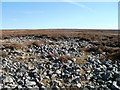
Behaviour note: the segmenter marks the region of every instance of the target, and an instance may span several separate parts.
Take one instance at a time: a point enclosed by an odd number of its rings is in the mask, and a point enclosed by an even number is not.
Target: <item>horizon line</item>
[[[24,29],[20,28],[22,29],[0,29],[1,30],[62,30],[62,29],[65,30],[74,30],[72,29],[77,30],[120,30],[118,29],[109,29],[105,28],[101,29],[102,28],[98,29],[100,28],[96,29],[91,29],[93,28],[89,29],[84,29],[72,28],[59,28],[47,29],[42,28],[44,29],[41,28],[41,29],[40,28],[36,29],[26,29],[22,28]]]

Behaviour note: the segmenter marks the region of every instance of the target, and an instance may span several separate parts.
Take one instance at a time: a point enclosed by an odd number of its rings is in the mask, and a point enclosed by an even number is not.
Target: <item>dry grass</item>
[[[84,70],[80,70],[80,74],[85,74],[85,71]]]
[[[0,56],[2,56],[4,58],[8,56],[8,53],[4,51],[0,50]]]
[[[28,40],[22,43],[14,42],[5,41],[7,42],[3,42],[0,44],[7,48],[9,48],[13,50],[14,49],[18,49],[16,50],[20,49],[24,50],[22,49],[27,49],[29,46],[34,45],[39,46],[43,44],[43,42],[35,40]]]
[[[45,42],[45,44],[54,45],[58,45],[54,42]]]
[[[108,55],[107,57],[112,60],[119,60],[120,62],[120,51],[116,52],[114,52]]]
[[[32,46],[30,45],[40,46],[45,43],[41,42],[43,41],[35,40],[28,40],[22,44],[26,45],[24,46]]]
[[[62,62],[67,62],[67,61],[72,59],[74,57],[68,56],[61,56],[59,57]]]
[[[101,54],[103,52],[101,48],[97,47],[92,47],[88,49],[91,53],[91,51],[99,54]]]
[[[16,37],[29,35],[40,36],[47,36],[52,38],[53,39],[59,38],[58,37],[62,39],[62,38],[67,37],[79,37],[84,40],[89,40],[87,41],[91,40],[98,39],[102,36],[107,36],[111,35],[111,31],[107,30],[109,31],[108,33],[104,33],[104,31],[96,29],[97,30],[93,29],[40,29],[36,30],[4,30],[0,31],[2,32],[2,38],[7,38],[14,37],[18,36]],[[114,34],[113,32],[112,34]]]
[[[88,58],[84,55],[80,57],[74,57],[76,58],[76,62],[74,63],[81,65],[82,63],[82,65],[87,63],[86,58]]]
[[[87,56],[86,55],[80,56],[82,57],[77,57],[64,55],[62,56],[58,56],[62,62],[68,62],[66,61],[73,59],[71,58],[76,58],[76,59],[75,63],[81,65],[79,64],[84,64],[88,62],[86,60]],[[56,55],[55,54],[55,56],[56,56]]]
[[[3,42],[2,45],[7,48],[9,48],[13,50],[14,49],[25,49],[26,48],[22,43],[14,42]]]
[[[108,53],[108,54],[119,51],[120,49],[118,48],[111,47],[113,48],[106,47],[102,45],[99,45],[95,47],[87,48],[84,50],[87,52],[94,52],[98,54],[102,54],[104,52]]]
[[[107,59],[114,60],[120,60],[120,49],[118,48],[108,48],[105,50],[107,53],[107,55],[105,56],[100,57],[100,60],[109,60]]]
[[[105,46],[115,47],[119,47],[118,36],[116,32],[112,33],[110,32],[112,31],[108,30],[109,33],[103,33],[105,32],[101,30],[83,29],[45,29],[47,30],[41,29],[37,29],[39,30],[2,30],[2,39],[14,37],[25,36],[30,35],[28,36],[32,36],[32,35],[40,37],[45,38],[45,37],[53,40],[62,39],[67,38],[65,37],[70,37],[79,38],[79,39],[88,41],[93,44],[97,45],[97,47],[88,48],[91,50],[89,51],[93,51],[97,53],[107,52],[109,56],[114,56],[113,52],[114,53],[115,53],[119,50],[112,48],[106,48]],[[40,46],[42,44],[46,44],[44,43],[49,44],[56,45],[56,43],[52,42],[43,42],[35,40],[30,40],[32,41],[27,41],[23,43],[11,42],[3,42],[2,45],[9,48],[14,49],[14,48],[17,49],[23,49],[27,50],[29,47],[29,46],[33,45]],[[61,61],[65,62],[69,59],[71,59],[71,57],[67,56],[62,56],[60,57]],[[85,61],[83,57],[78,57],[77,63],[81,64],[82,63],[86,63],[83,61]],[[80,50],[85,51],[89,49],[87,48],[85,48]],[[89,52],[85,52],[86,55],[92,54]],[[94,42],[92,41],[96,40],[99,42]],[[90,31],[95,31],[93,32]]]

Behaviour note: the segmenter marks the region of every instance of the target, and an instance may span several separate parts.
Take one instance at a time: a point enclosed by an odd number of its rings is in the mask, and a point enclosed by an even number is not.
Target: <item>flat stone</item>
[[[57,74],[61,74],[61,71],[59,70],[56,71]]]
[[[9,76],[7,76],[4,80],[4,82],[9,83],[13,83],[13,79]]]
[[[36,85],[36,82],[32,81],[28,81],[27,79],[26,84],[28,86],[32,86]]]
[[[81,84],[79,83],[76,85],[79,89],[81,86]]]

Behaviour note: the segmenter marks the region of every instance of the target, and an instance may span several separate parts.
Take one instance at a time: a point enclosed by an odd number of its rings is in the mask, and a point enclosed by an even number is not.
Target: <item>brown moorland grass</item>
[[[43,44],[43,42],[42,41],[32,40],[28,40],[22,43],[14,42],[4,41],[6,42],[1,42],[1,46],[2,45],[7,48],[9,48],[13,50],[14,49],[23,49],[21,50],[26,49],[30,46],[33,45],[39,46]]]
[[[69,37],[80,38],[82,40],[91,41],[92,44],[93,43],[97,45],[101,45],[105,46],[106,45],[115,47],[120,45],[117,43],[119,42],[118,38],[118,34],[117,32],[113,32],[114,30],[105,30],[106,31],[107,31],[107,33],[105,32],[104,31],[104,30],[94,29],[36,29],[34,30],[3,30],[1,31],[0,29],[0,31],[2,34],[2,35],[1,39],[5,39],[13,37],[26,36],[33,36],[31,35],[42,37],[49,37],[51,39],[55,39],[53,40],[60,39],[64,39],[65,37]],[[96,41],[94,40],[98,40],[98,42],[92,42],[92,41]]]
[[[21,29],[23,30],[0,30],[0,31],[2,34],[2,38],[18,37],[21,36],[32,35],[39,36],[44,35],[48,35],[50,37],[62,37],[60,36],[65,37],[63,36],[68,37],[81,37],[82,39],[82,37],[86,39],[89,39],[90,38],[89,35],[91,35],[91,40],[92,39],[98,38],[102,35],[106,35],[104,36],[109,35],[107,36],[111,35],[111,33],[109,30],[108,33],[104,33],[103,30],[98,30],[100,29],[96,30],[98,29],[94,30],[96,29],[41,29],[29,30],[25,30]],[[116,32],[112,33],[113,34]]]
[[[2,31],[0,30],[2,34],[2,35],[1,39],[5,39],[13,37],[26,36],[33,36],[31,35],[42,37],[49,37],[51,39],[55,39],[53,40],[60,39],[64,39],[65,37],[69,37],[80,38],[82,40],[91,41],[91,44],[92,43],[96,44],[97,45],[101,45],[106,46],[104,45],[113,46],[115,47],[120,45],[117,43],[119,42],[118,38],[118,34],[117,32],[113,32],[114,30],[105,30],[106,31],[107,31],[107,33],[105,32],[104,31],[104,30],[90,29],[36,29],[34,30],[2,30]],[[93,41],[96,41],[94,40],[98,40],[98,42],[92,42]]]
[[[106,30],[104,33],[104,30],[86,29],[87,30],[83,29],[37,29],[35,30],[2,30],[2,35],[1,39],[5,39],[13,37],[26,36],[30,36],[35,35],[33,36],[43,37],[43,38],[45,37],[56,40],[57,39],[63,39],[67,37],[70,37],[79,38],[79,39],[88,41],[93,44],[97,45],[97,47],[92,47],[91,50],[93,50],[95,52],[100,53],[104,52],[108,52],[109,57],[114,57],[115,55],[115,57],[119,55],[118,50],[113,47],[119,47],[120,47],[119,45],[118,34],[117,32],[113,32],[114,30]],[[1,43],[6,47],[8,47],[18,49],[26,49],[28,46],[33,45],[39,46],[40,45],[44,43],[44,42],[34,40],[32,41],[27,41],[23,43],[19,44],[21,43],[13,42],[14,43],[9,42],[7,42]],[[48,42],[45,44],[51,44],[55,45],[56,44],[52,42]],[[66,62],[66,56],[65,58],[63,55],[62,60]],[[106,48],[106,46],[112,47],[113,48]],[[92,42],[95,41],[96,41],[97,39],[97,42]],[[105,32],[107,31],[107,33]],[[116,52],[116,55],[115,54]]]
[[[109,59],[114,60],[119,60],[120,62],[120,51],[116,52],[114,52],[109,55],[108,56]]]
[[[4,57],[8,56],[8,53],[4,51],[0,50],[0,56]]]

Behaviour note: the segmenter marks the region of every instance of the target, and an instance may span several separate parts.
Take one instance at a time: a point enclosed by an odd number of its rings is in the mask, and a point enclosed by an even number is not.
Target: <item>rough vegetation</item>
[[[79,90],[80,88],[87,89],[96,89],[115,90],[119,90],[120,88],[120,48],[118,40],[117,33],[111,33],[107,31],[109,33],[104,33],[103,31],[97,30],[99,31],[94,30],[91,32],[92,31],[88,30],[87,29],[85,33],[83,29],[81,31],[77,29],[73,30],[63,30],[58,30],[23,30],[14,30],[16,31],[11,30],[3,31],[3,36],[0,41],[1,45],[0,50],[1,57],[0,58],[1,62],[0,63],[0,88],[3,89],[9,88],[16,89],[22,88],[31,89],[45,89],[47,88],[58,89],[62,88],[68,90],[74,90],[72,89]]]

